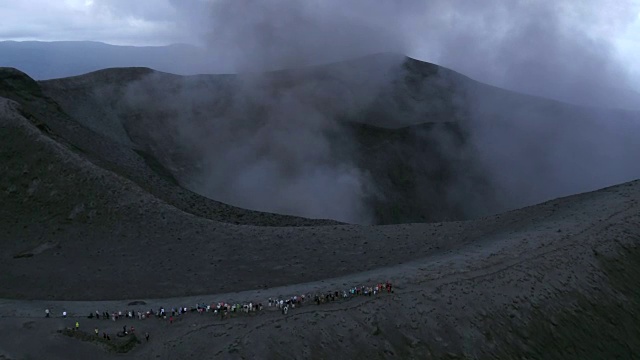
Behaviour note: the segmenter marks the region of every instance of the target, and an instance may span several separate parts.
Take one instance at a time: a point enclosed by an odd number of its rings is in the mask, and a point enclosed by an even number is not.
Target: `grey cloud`
[[[168,0],[139,0],[135,1],[121,0],[94,0],[92,7],[93,11],[102,12],[107,12],[115,16],[133,17],[151,21],[165,21],[172,22],[176,20],[176,8],[173,3]]]
[[[365,223],[371,220],[363,199],[376,193],[368,174],[356,167],[351,158],[336,158],[326,133],[339,128],[338,117],[346,112],[366,107],[373,97],[388,85],[387,71],[400,63],[398,59],[366,68],[359,64],[338,75],[304,83],[294,75],[264,76],[247,73],[271,69],[297,67],[378,52],[420,53],[422,59],[433,60],[482,80],[521,91],[592,104],[601,99],[599,89],[625,88],[625,71],[614,58],[607,38],[590,38],[585,23],[607,28],[595,2],[551,1],[470,1],[452,0],[375,2],[360,0],[352,1],[218,0],[211,4],[171,2],[181,17],[175,21],[194,35],[192,41],[201,41],[209,47],[211,64],[224,64],[228,69],[245,73],[229,92],[205,87],[198,91],[179,89],[168,95],[155,94],[152,82],[131,89],[131,101],[138,106],[148,104],[178,120],[176,136],[182,148],[195,148],[203,157],[191,188],[217,199],[250,208]],[[593,138],[602,127],[593,126],[575,134],[590,140],[583,143],[564,127],[555,127],[546,111],[506,102],[502,95],[486,101],[481,88],[470,89],[468,126],[484,166],[498,184],[523,203],[576,190],[571,172],[584,175],[591,159],[585,156],[573,166],[563,167],[579,148],[587,152],[590,144],[606,149]],[[634,174],[631,153],[616,165],[608,160],[624,151],[612,145],[611,152],[595,158],[608,173],[580,183],[580,191]],[[420,101],[418,112],[392,102],[387,110],[399,123],[427,121],[423,116],[435,102]],[[225,111],[202,116],[195,110],[216,102],[226,102]],[[624,23],[626,15],[616,11],[610,16]],[[537,174],[543,174],[546,182],[533,183]],[[138,13],[158,20],[162,15]],[[470,156],[452,151],[452,158]],[[532,158],[525,164],[517,160],[528,156]],[[442,147],[453,147],[435,137]],[[498,121],[499,129],[491,128]]]
[[[427,50],[422,53],[432,60],[462,72],[482,81],[515,90],[581,104],[630,106],[634,103],[626,89],[631,88],[627,69],[616,56],[611,40],[605,35],[615,33],[631,21],[640,8],[637,2],[626,0],[617,2],[604,10],[600,1],[510,1],[492,0],[479,2],[432,0],[427,27],[438,35],[428,37],[422,45]],[[615,97],[628,98],[621,101]]]
[[[253,209],[318,218],[328,218],[357,223],[371,223],[373,215],[363,200],[368,196],[374,196],[376,191],[368,173],[355,166],[351,157],[327,137],[329,133],[344,134],[339,117],[364,108],[373,101],[378,89],[388,82],[387,74],[367,71],[389,68],[401,61],[402,57],[387,57],[366,68],[354,68],[353,64],[333,67],[332,76],[312,75],[307,69],[297,72],[262,74],[246,74],[226,82],[221,79],[183,86],[179,84],[169,93],[156,91],[156,87],[165,88],[152,77],[130,87],[128,99],[134,108],[148,108],[152,104],[159,120],[168,114],[177,125],[173,136],[180,149],[189,149],[199,163],[191,175],[182,179],[184,184],[198,193],[235,205]],[[175,162],[170,168],[182,166]]]
[[[498,0],[476,1],[454,0],[353,1],[319,0],[304,1],[276,0],[259,1],[249,0],[183,1],[169,0],[176,12],[175,19],[177,26],[192,35],[191,42],[202,44],[210,49],[210,61],[230,71],[253,71],[294,67],[345,59],[376,52],[394,52],[408,54],[452,68],[479,80],[517,91],[583,104],[628,107],[634,103],[634,94],[626,90],[638,84],[630,84],[628,67],[617,58],[609,35],[621,33],[640,10],[640,4],[633,0],[621,0],[605,7],[597,0],[574,1],[568,0],[514,1]]]
[[[222,0],[214,3],[211,10],[210,28],[205,43],[216,53],[223,57],[232,59],[240,71],[255,71],[267,69],[295,67],[324,62],[344,59],[371,53],[392,51],[401,53],[406,51],[406,39],[400,31],[400,24],[409,14],[416,2],[404,1],[394,3],[382,2],[373,5],[362,0],[347,2],[333,0],[325,1],[307,1],[303,2],[282,0],[260,1],[243,0],[233,1]]]

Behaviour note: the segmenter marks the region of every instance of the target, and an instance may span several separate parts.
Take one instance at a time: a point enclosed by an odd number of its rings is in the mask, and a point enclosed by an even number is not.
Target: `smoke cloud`
[[[373,53],[386,52],[406,53],[407,47],[407,40],[402,31],[403,23],[413,10],[419,7],[415,1],[378,2],[372,6],[370,1],[358,0],[347,3],[335,0],[323,1],[316,0],[308,1],[275,0],[263,1],[243,0],[235,1],[223,0],[213,2],[211,12],[212,16],[210,31],[204,42],[218,57],[231,62],[236,72],[257,71],[297,67],[342,60]]]
[[[637,94],[629,91],[633,86],[629,82],[629,69],[621,60],[615,50],[613,39],[635,20],[640,12],[640,2],[633,0],[623,0],[603,6],[602,1],[592,0],[579,1],[563,0],[558,1],[492,0],[479,2],[455,1],[430,1],[426,28],[432,30],[424,37],[416,37],[412,49],[419,56],[459,71],[481,81],[517,91],[579,104],[630,107],[639,108]]]
[[[478,80],[516,91],[581,104],[604,106],[640,108],[637,101],[638,94],[629,90],[640,84],[630,84],[629,68],[616,53],[613,39],[635,20],[640,12],[640,0],[621,0],[603,7],[600,0],[571,1],[490,0],[479,2],[460,0],[413,0],[372,2],[361,0],[345,2],[335,0],[298,2],[289,0],[241,1],[218,0],[211,3],[208,13],[210,17],[195,33],[201,34],[199,40],[213,51],[215,61],[226,64],[225,68],[235,72],[294,67],[346,59],[377,52],[396,52],[449,67]]]
[[[368,173],[355,165],[352,157],[328,139],[329,134],[344,133],[339,119],[367,107],[381,89],[391,81],[390,70],[398,67],[404,60],[402,56],[385,56],[370,64],[350,64],[334,67],[332,74],[314,73],[313,68],[296,72],[262,74],[267,70],[297,68],[381,52],[405,53],[405,40],[398,28],[415,6],[413,2],[389,3],[372,7],[365,1],[355,1],[346,6],[336,1],[213,1],[210,12],[211,17],[204,41],[216,62],[229,65],[229,71],[243,73],[220,92],[207,85],[199,95],[191,88],[178,90],[166,101],[154,99],[165,107],[175,102],[187,108],[169,113],[188,115],[180,118],[180,147],[191,147],[202,159],[198,168],[188,180],[187,186],[212,198],[245,208],[317,218],[328,218],[355,223],[372,223],[372,213],[363,200],[375,195],[376,190]],[[206,93],[210,101],[219,102],[222,92],[226,103],[210,113],[207,121],[195,123],[189,116],[206,101],[193,101]],[[136,88],[130,92],[137,103],[151,103],[152,99],[139,98],[144,92]]]
[[[166,81],[163,74],[152,75],[130,86],[126,95],[128,113],[136,113],[142,109],[153,122],[145,130],[153,140],[149,151],[158,155],[169,168],[182,175],[180,182],[194,191],[214,199],[245,208],[315,218],[329,218],[352,223],[373,223],[372,213],[363,200],[376,195],[377,190],[368,172],[356,166],[349,141],[335,142],[330,139],[346,133],[342,119],[365,109],[373,102],[379,90],[390,83],[404,58],[396,55],[378,56],[362,66],[357,62],[336,64],[328,71],[321,67],[282,72],[254,73],[232,76],[176,78],[175,83]],[[195,164],[191,169],[184,169],[184,163]],[[176,157],[172,152],[183,153]]]
[[[451,0],[374,2],[368,1],[217,0],[208,5],[205,17],[200,2],[194,30],[211,53],[211,62],[243,75],[220,82],[176,89],[167,98],[148,97],[145,83],[130,91],[133,103],[151,101],[180,120],[175,134],[181,148],[190,148],[201,158],[187,185],[198,192],[218,200],[253,209],[362,223],[372,223],[372,212],[365,199],[382,195],[374,178],[358,166],[347,148],[338,150],[330,139],[331,134],[345,132],[340,119],[366,108],[389,93],[385,117],[396,119],[389,127],[399,127],[423,122],[461,120],[472,143],[463,151],[450,144],[447,134],[427,136],[454,159],[476,159],[501,198],[491,210],[498,211],[628,180],[640,174],[632,155],[638,143],[624,133],[637,133],[636,113],[606,112],[575,107],[570,111],[556,103],[512,95],[469,82],[446,71],[428,80],[445,84],[404,95],[413,97],[412,101],[393,99],[392,89],[407,75],[401,71],[402,56],[382,56],[376,64],[348,63],[331,75],[307,66],[383,52],[407,54],[444,65],[491,84],[527,93],[574,103],[615,107],[633,107],[635,96],[627,91],[627,71],[617,59],[607,36],[629,20],[629,14],[638,10],[637,2],[623,0],[601,12],[600,1],[471,1]],[[446,196],[459,202],[471,197],[474,186],[464,177],[464,169],[456,169],[462,178],[453,181]],[[479,203],[487,199],[480,198],[469,206],[475,215],[484,212]],[[297,71],[262,74],[266,70],[299,68]],[[452,93],[437,92],[453,83]],[[201,108],[212,110],[202,115]]]
[[[329,133],[342,131],[337,118],[349,111],[354,104],[342,102],[338,95],[343,92],[341,84],[320,80],[308,82],[296,77],[283,79],[276,74],[272,76],[244,76],[231,89],[232,97],[225,111],[212,119],[215,124],[205,136],[190,136],[201,141],[203,157],[202,171],[195,179],[194,185],[198,191],[216,199],[250,209],[317,218],[328,218],[355,223],[368,223],[372,221],[370,212],[361,201],[371,189],[372,183],[367,173],[353,165],[349,157],[340,157],[340,151],[326,138]],[[366,101],[366,92],[357,95],[360,101]],[[211,146],[214,142],[222,146]],[[280,81],[289,82],[283,86]]]

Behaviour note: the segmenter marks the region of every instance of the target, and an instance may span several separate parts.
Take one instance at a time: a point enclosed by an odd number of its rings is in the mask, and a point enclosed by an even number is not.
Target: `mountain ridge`
[[[150,341],[117,358],[328,358],[631,358],[640,351],[640,293],[636,285],[640,272],[640,187],[638,115],[634,112],[578,107],[481,86],[432,67],[399,63],[394,67],[353,69],[354,63],[262,75],[187,78],[142,70],[113,70],[78,78],[39,83],[15,68],[0,70],[0,357],[64,359],[83,357],[109,360],[117,356],[88,342],[60,336],[58,330],[82,324],[74,333],[93,340],[95,327],[116,341],[123,325],[134,325],[137,334],[151,333]],[[283,311],[270,306],[254,313],[211,314],[192,311],[166,319],[104,321],[85,317],[96,312],[138,311],[219,303],[257,304],[306,294],[306,304]],[[258,206],[286,197],[278,209],[347,215],[342,208],[360,204],[380,225],[358,225],[253,211],[231,206],[187,189],[199,181],[209,185],[198,189],[213,199],[261,196]],[[390,281],[394,292],[314,303],[311,298]]]

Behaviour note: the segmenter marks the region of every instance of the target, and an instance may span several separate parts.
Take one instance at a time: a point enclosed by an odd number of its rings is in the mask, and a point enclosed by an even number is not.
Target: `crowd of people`
[[[304,294],[274,298],[270,298],[264,303],[251,301],[240,303],[230,303],[223,301],[214,302],[210,304],[197,304],[192,307],[173,307],[169,309],[162,307],[145,311],[126,310],[114,311],[96,311],[88,315],[88,319],[95,319],[110,320],[114,322],[126,319],[135,320],[133,319],[143,320],[152,318],[164,320],[171,324],[179,318],[189,313],[210,314],[223,320],[231,317],[253,315],[258,312],[269,311],[278,311],[285,315],[297,308],[312,305],[319,305],[347,300],[356,297],[370,297],[393,293],[393,286],[391,282],[387,281],[368,286],[358,286],[346,289],[310,294]],[[132,325],[129,329],[125,325],[121,334],[127,335],[136,331]],[[50,309],[45,309],[45,317],[51,317]],[[62,310],[62,317],[67,318],[67,310]],[[75,329],[79,331],[79,322],[75,321]],[[111,340],[107,334],[103,333],[103,338]],[[148,342],[149,338],[148,332],[145,336]],[[99,336],[97,327],[94,332]]]

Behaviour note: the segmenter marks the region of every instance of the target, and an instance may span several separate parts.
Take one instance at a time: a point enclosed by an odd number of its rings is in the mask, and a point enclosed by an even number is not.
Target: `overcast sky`
[[[309,50],[304,39],[313,38],[315,49],[320,38],[319,33],[328,32],[344,47],[352,47],[357,42],[369,42],[362,49],[375,48],[375,40],[384,45],[386,51],[394,38],[408,55],[445,65],[490,82],[494,78],[523,70],[522,65],[535,59],[546,63],[540,66],[541,72],[564,66],[570,60],[586,58],[578,67],[582,71],[601,66],[611,72],[607,78],[633,79],[628,86],[640,88],[640,0],[394,0],[384,1],[350,0],[308,0],[304,1],[274,0],[32,0],[26,1],[0,0],[0,40],[91,40],[123,45],[160,45],[174,43],[211,44],[217,41],[229,49],[251,36],[270,47],[275,40],[275,51],[303,52]],[[245,46],[244,51],[253,51],[257,45],[253,43]],[[500,67],[501,71],[479,70],[492,67]],[[269,31],[262,31],[267,21],[270,25]],[[384,29],[372,31],[373,36],[365,36],[371,29]],[[350,36],[351,42],[342,40]],[[354,37],[351,29],[360,36]]]

